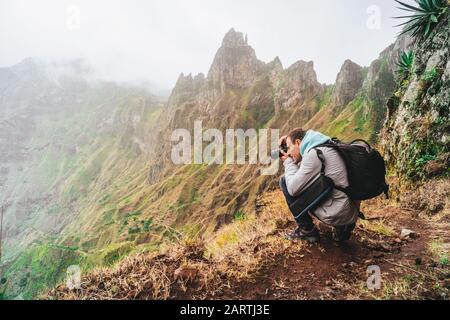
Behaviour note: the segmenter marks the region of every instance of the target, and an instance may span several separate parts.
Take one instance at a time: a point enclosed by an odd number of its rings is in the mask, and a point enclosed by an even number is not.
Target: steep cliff
[[[401,180],[415,181],[439,175],[448,175],[450,156],[449,150],[450,136],[450,122],[449,118],[450,104],[450,63],[449,59],[450,37],[449,10],[438,25],[427,38],[416,42],[412,50],[414,58],[410,72],[399,79],[400,84],[388,103],[389,111],[387,117],[382,141],[387,161]]]
[[[55,63],[30,58],[10,68],[0,68],[0,173],[0,203],[4,206],[3,244],[2,269],[11,280],[9,290],[13,294],[22,293],[23,298],[30,298],[45,282],[50,283],[61,276],[62,268],[84,259],[86,250],[82,249],[95,235],[109,234],[103,246],[111,242],[114,235],[110,234],[106,226],[111,222],[113,213],[106,203],[111,196],[103,192],[140,171],[145,171],[147,158],[153,144],[151,134],[153,123],[161,107],[161,101],[144,88],[93,80],[88,68],[79,61]],[[69,237],[71,225],[76,234],[73,238]],[[129,164],[132,157],[134,165]]]
[[[350,102],[355,99],[357,94],[361,88],[363,83],[364,77],[363,68],[350,60],[346,60],[342,66],[340,71],[337,77],[333,93],[331,97],[331,103],[337,106],[346,106]]]
[[[207,79],[211,87],[212,91],[213,99],[218,96],[224,93],[227,88],[243,88],[250,87],[254,83],[261,73],[264,63],[257,59],[254,49],[248,45],[248,39],[240,32],[236,32],[233,28],[223,37],[222,45],[217,52],[210,68]]]
[[[328,86],[318,100],[318,106],[319,110],[306,126],[322,130],[331,136],[335,136],[345,140],[350,140],[358,138],[363,138],[373,143],[377,143],[380,137],[380,133],[386,114],[386,103],[396,88],[395,77],[397,68],[396,63],[400,54],[411,45],[411,38],[407,36],[400,36],[394,43],[381,52],[380,56],[368,67],[363,68],[349,60],[344,63],[334,85]]]

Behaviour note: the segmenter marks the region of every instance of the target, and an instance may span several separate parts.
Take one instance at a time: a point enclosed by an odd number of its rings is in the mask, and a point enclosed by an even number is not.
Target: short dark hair
[[[296,140],[303,140],[306,134],[306,131],[301,128],[297,128],[293,130],[288,134],[288,137],[293,144]]]

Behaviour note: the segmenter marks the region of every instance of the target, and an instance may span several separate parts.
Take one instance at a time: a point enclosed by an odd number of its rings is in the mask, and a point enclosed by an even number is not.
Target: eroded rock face
[[[368,97],[373,100],[383,100],[384,104],[392,93],[395,88],[395,85],[393,77],[389,77],[392,79],[387,79],[386,75],[394,75],[397,69],[397,63],[400,55],[411,47],[412,40],[409,36],[403,35],[398,38],[394,43],[381,52],[379,58],[371,63],[367,71],[367,75],[362,86],[362,92]],[[387,97],[385,94],[389,93]]]
[[[301,106],[305,102],[312,99],[323,92],[323,87],[317,80],[313,62],[298,61],[285,70],[278,56],[268,64],[258,60],[254,50],[248,43],[247,37],[242,33],[231,29],[225,36],[216,54],[206,78],[201,74],[195,77],[190,74],[186,76],[181,73],[168,101],[168,109],[166,122],[172,122],[172,128],[182,125],[186,127],[186,120],[195,117],[199,120],[206,119],[212,123],[216,120],[234,122],[233,118],[240,113],[234,109],[243,107],[242,103],[247,103],[251,113],[257,114],[258,119],[268,119],[275,112]],[[248,95],[248,102],[239,101]],[[234,90],[239,90],[230,94]]]
[[[286,109],[300,105],[307,100],[312,98],[324,91],[322,85],[317,81],[317,77],[314,69],[314,65],[312,61],[307,62],[300,60],[289,67],[288,69],[280,71],[277,74],[272,80],[274,84],[275,92],[275,102],[276,110]]]
[[[192,74],[190,74],[186,76],[185,77],[183,73],[181,73],[174,88],[172,92],[174,94],[180,94],[187,93],[191,94],[194,93],[198,93],[205,83],[205,77],[203,73],[199,74],[192,78]]]
[[[77,174],[64,164],[70,159],[75,163],[80,172],[90,166],[83,157],[83,153],[88,157],[97,151],[93,144],[94,140],[114,139],[118,142],[116,150],[130,150],[137,157],[153,145],[147,141],[151,139],[149,123],[144,121],[143,116],[155,107],[156,100],[142,87],[125,87],[108,82],[91,80],[78,61],[70,61],[58,63],[47,62],[34,58],[29,58],[9,68],[0,68],[0,203],[5,203],[4,232],[4,251],[18,253],[20,248],[25,248],[40,236],[42,232],[58,234],[82,209],[78,206],[66,203],[62,199],[64,183],[76,184],[73,179]],[[33,230],[23,228],[25,221],[33,220]],[[80,189],[80,197],[87,190],[83,185]],[[93,173],[89,178],[98,179]],[[52,211],[57,206],[59,210]]]
[[[271,73],[275,75],[276,74],[278,74],[284,70],[282,63],[278,56],[274,58],[274,60],[266,64],[266,70]]]
[[[433,168],[449,167],[449,159],[445,154],[449,153],[450,141],[450,127],[449,123],[450,99],[449,57],[450,53],[448,40],[450,36],[449,11],[426,39],[416,42],[413,48],[414,62],[409,75],[403,79],[399,79],[399,85],[396,92],[390,99],[388,105],[389,109],[382,137],[382,145],[388,162],[398,175],[405,180],[416,180],[426,178],[437,173]]]
[[[223,40],[222,45],[217,52],[208,74],[208,80],[218,94],[223,93],[227,87],[232,87],[242,88],[249,87],[257,78],[261,73],[264,63],[257,59],[254,49],[248,45],[246,38],[241,32],[237,32],[232,28],[225,36]]]
[[[198,94],[203,90],[206,83],[204,74],[202,72],[194,77],[190,74],[186,76],[182,73],[181,73],[178,79],[169,99],[169,105],[175,105],[181,102],[193,97]]]
[[[350,60],[346,60],[343,65],[337,77],[334,91],[332,95],[331,101],[334,105],[339,106],[344,106],[354,99],[361,88],[364,79],[363,68]]]

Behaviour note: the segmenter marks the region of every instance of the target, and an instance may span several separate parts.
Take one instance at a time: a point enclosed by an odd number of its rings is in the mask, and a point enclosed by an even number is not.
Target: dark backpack
[[[345,188],[335,187],[335,188],[344,192],[353,200],[366,200],[374,198],[383,193],[388,197],[389,186],[385,182],[386,169],[384,159],[377,150],[373,149],[370,144],[363,140],[356,140],[348,144],[342,142],[335,138],[317,147],[328,147],[336,150],[343,160],[347,170],[348,175],[349,187]]]

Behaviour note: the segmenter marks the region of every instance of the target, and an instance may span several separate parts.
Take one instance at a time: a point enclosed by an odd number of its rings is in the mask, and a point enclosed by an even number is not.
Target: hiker
[[[345,163],[337,151],[332,148],[321,146],[325,143],[330,142],[331,138],[321,133],[312,130],[306,131],[299,128],[290,132],[287,136],[283,136],[280,140],[280,151],[280,156],[286,172],[280,180],[280,185],[289,207],[295,202],[297,196],[301,195],[303,191],[310,187],[323,170],[326,177],[330,178],[336,187],[330,193],[324,201],[313,210],[301,215],[297,212],[292,212],[298,227],[293,231],[286,234],[288,240],[302,239],[311,242],[317,242],[320,238],[319,233],[313,222],[312,215],[324,223],[333,227],[333,240],[341,242],[349,239],[357,221],[359,213],[361,201],[354,201],[342,190],[349,186]],[[323,154],[324,162],[324,169],[318,154]]]

